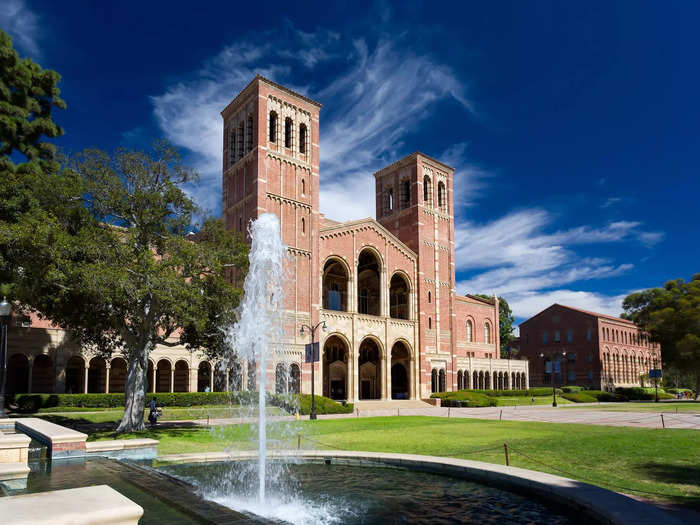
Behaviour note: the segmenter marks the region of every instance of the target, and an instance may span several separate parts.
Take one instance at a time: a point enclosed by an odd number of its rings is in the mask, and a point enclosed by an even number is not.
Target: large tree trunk
[[[127,433],[141,430],[145,430],[144,415],[146,387],[147,383],[146,376],[148,368],[148,347],[144,347],[133,353],[131,357],[128,361],[125,390],[125,408],[123,417],[116,431],[118,433]]]

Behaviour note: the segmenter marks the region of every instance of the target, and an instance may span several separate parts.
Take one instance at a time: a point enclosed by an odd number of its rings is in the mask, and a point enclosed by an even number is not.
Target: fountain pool
[[[244,461],[214,463],[170,465],[158,469],[194,484],[202,497],[233,509],[279,522],[298,524],[367,524],[410,523],[438,524],[447,523],[549,524],[553,525],[579,523],[567,509],[547,506],[540,502],[508,491],[457,478],[397,468],[299,463],[285,463],[280,470],[285,474],[267,482],[266,501],[261,504],[255,496],[257,485],[253,470],[246,466]]]

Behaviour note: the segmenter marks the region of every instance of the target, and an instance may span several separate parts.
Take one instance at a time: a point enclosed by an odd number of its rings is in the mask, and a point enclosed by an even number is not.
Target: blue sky
[[[421,2],[393,4],[381,2],[259,3],[229,2],[52,2],[5,0],[0,7],[0,27],[12,35],[19,52],[62,74],[61,90],[69,109],[55,116],[67,133],[57,142],[69,152],[92,146],[111,149],[119,145],[146,147],[154,137],[165,137],[181,147],[188,163],[199,170],[202,180],[190,190],[212,214],[220,214],[221,109],[257,72],[324,103],[321,115],[321,209],[329,216],[340,220],[374,215],[373,171],[417,149],[454,165],[458,293],[497,293],[507,297],[519,321],[556,302],[617,315],[625,294],[700,271],[698,153],[700,149],[700,69],[698,65],[700,3],[690,2]]]

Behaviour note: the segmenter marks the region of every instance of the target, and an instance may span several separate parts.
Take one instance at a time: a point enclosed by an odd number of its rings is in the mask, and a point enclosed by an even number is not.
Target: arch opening
[[[328,310],[347,311],[347,289],[349,277],[345,267],[339,260],[331,259],[325,263],[323,273],[323,308]]]
[[[357,271],[358,277],[358,313],[377,316],[381,315],[380,304],[381,304],[380,281],[380,274],[381,266],[380,262],[375,254],[372,250],[366,249],[359,254]]]
[[[175,363],[174,380],[174,392],[189,392],[189,366],[187,362],[183,360],[179,360]]]
[[[28,393],[29,363],[27,358],[24,354],[18,353],[10,356],[7,363],[6,388],[6,392],[11,394]]]
[[[65,392],[70,394],[75,393],[83,393],[84,389],[85,371],[85,360],[80,356],[74,354],[67,362],[66,369]]]
[[[392,399],[410,399],[410,378],[411,362],[410,353],[403,342],[399,341],[393,345],[391,353],[391,395]]]
[[[390,317],[400,319],[409,319],[409,286],[404,276],[398,273],[397,273],[392,276],[390,283]]]
[[[381,368],[381,352],[376,342],[371,339],[365,339],[361,344],[358,358],[359,380],[359,397],[361,400],[370,399],[380,399],[382,395]]]
[[[116,357],[112,359],[110,366],[109,389],[109,393],[121,393],[125,392],[126,380],[127,363],[124,358]]]
[[[289,394],[299,394],[301,391],[301,373],[299,365],[294,363],[290,365],[289,376],[288,390]]]
[[[347,399],[347,391],[348,365],[349,349],[345,341],[336,334],[327,338],[324,344],[323,357],[323,396],[336,400],[343,400]]]

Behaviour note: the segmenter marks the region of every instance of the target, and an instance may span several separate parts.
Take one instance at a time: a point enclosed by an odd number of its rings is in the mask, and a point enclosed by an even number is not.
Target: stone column
[[[82,393],[88,393],[88,382],[89,368],[89,364],[86,364],[84,368],[84,392]]]
[[[352,359],[353,389],[354,400],[359,402],[359,348],[356,348]]]
[[[385,378],[384,382],[385,386],[385,399],[388,400],[392,399],[391,392],[391,357],[388,351],[385,356],[384,363],[383,363],[385,374],[384,372]]]
[[[174,391],[174,383],[175,371],[174,366],[171,366],[170,373],[170,392],[173,393]]]
[[[188,392],[196,392],[198,383],[198,368],[189,368],[188,381]]]
[[[214,366],[211,366],[210,369],[210,391],[213,392],[214,390]]]
[[[106,366],[105,371],[106,369],[105,378],[105,393],[109,393],[109,386],[110,368],[111,368],[109,364],[106,364]]]
[[[154,365],[152,371],[152,392],[155,393],[157,389],[156,385],[157,373],[157,363],[154,363]]]

